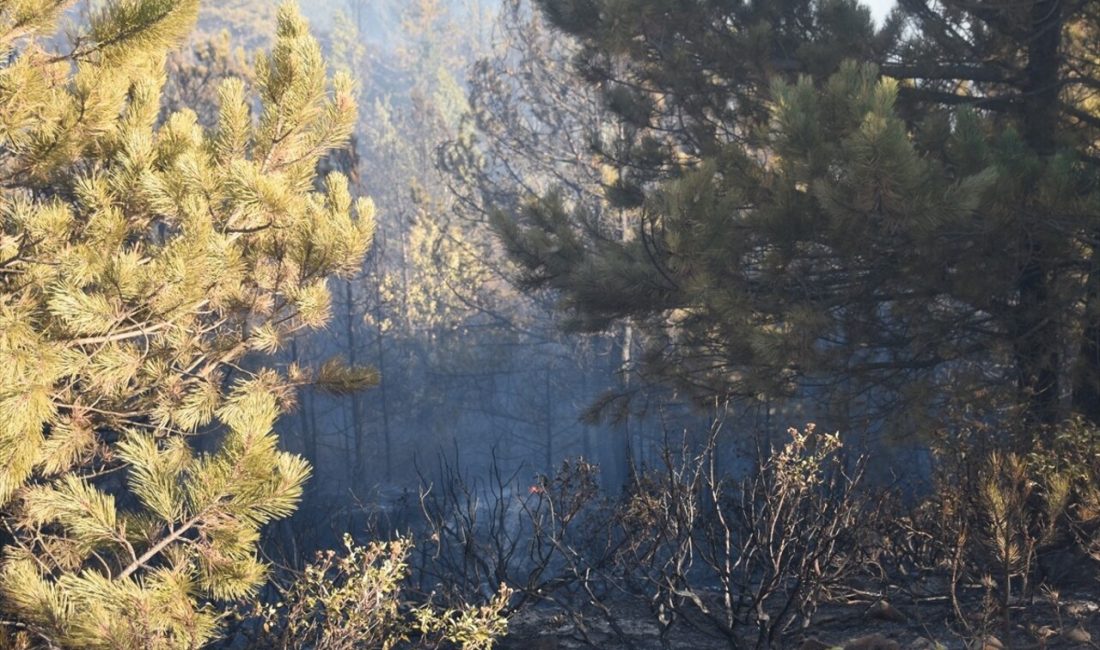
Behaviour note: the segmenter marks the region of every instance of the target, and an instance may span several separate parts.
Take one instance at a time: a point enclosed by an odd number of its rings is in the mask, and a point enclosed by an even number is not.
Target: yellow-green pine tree
[[[310,469],[302,458],[280,451],[271,425],[293,403],[295,386],[312,380],[344,389],[371,381],[372,372],[328,363],[316,372],[292,366],[281,373],[256,362],[295,331],[323,326],[330,313],[326,277],[357,270],[373,236],[372,205],[353,201],[343,176],[330,174],[318,190],[315,167],[322,154],[345,143],[356,110],[348,79],[328,76],[318,47],[294,8],[280,9],[274,50],[255,65],[256,98],[232,79],[222,85],[217,128],[207,133],[189,110],[177,112],[157,127],[166,54],[188,33],[197,12],[197,0],[109,0],[61,47],[55,33],[65,0],[11,0],[0,3],[0,156],[0,519],[5,529],[0,581],[0,603],[29,633],[66,648],[197,648],[216,635],[220,601],[252,593],[266,576],[255,547],[263,524],[292,513]]]

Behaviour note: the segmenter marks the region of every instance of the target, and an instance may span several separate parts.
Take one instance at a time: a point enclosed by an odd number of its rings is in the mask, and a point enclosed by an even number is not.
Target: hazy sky
[[[895,4],[895,0],[863,0],[863,2],[870,6],[875,20],[881,24],[882,20],[888,12]]]

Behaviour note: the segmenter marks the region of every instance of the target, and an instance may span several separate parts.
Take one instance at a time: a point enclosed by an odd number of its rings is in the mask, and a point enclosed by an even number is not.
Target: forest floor
[[[1017,650],[1100,647],[1100,583],[1093,587],[1047,595],[1011,606],[1007,625],[979,585],[958,591],[958,603],[968,624],[960,625],[950,598],[942,595],[922,595],[920,588],[893,593],[889,605],[885,599],[823,604],[807,628],[788,632],[773,647],[800,650],[977,650]],[[662,640],[654,617],[637,607],[624,606],[613,613],[620,635],[596,611],[583,618],[586,635],[566,616],[549,611],[532,610],[520,614],[510,623],[510,634],[499,647],[503,650],[571,650],[583,648],[605,648],[609,650],[700,650],[757,647],[749,629],[736,647],[726,640],[680,625]]]

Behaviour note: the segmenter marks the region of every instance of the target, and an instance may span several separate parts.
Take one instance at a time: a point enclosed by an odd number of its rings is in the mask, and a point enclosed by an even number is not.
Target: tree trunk
[[[310,415],[312,405],[309,398],[309,387],[302,387],[298,413],[301,429],[303,453],[306,458],[315,468],[319,462],[316,427],[312,425]],[[291,338],[291,354],[293,361],[302,365],[302,360],[300,355],[296,338]]]
[[[1024,423],[1029,429],[1036,427],[1046,429],[1060,421],[1060,381],[1062,357],[1062,335],[1058,311],[1052,301],[1053,275],[1048,267],[1043,242],[1047,225],[1040,220],[1029,224],[1025,262],[1018,279],[1019,301],[1012,331],[1020,398],[1025,406]],[[1061,0],[1038,0],[1031,5],[1030,28],[1026,34],[1028,59],[1022,91],[1024,96],[1022,122],[1024,138],[1035,153],[1046,159],[1055,153],[1058,114],[1059,76],[1062,25]],[[1027,431],[1027,436],[1033,439],[1043,431]],[[1040,214],[1041,206],[1029,206],[1035,214]]]
[[[392,482],[392,457],[389,406],[387,391],[385,353],[383,339],[384,330],[383,326],[384,316],[379,282],[375,282],[376,294],[375,316],[376,324],[376,348],[378,371],[381,378],[379,385],[382,419],[382,428],[384,452],[384,476],[387,483]]]
[[[548,476],[553,476],[555,471],[554,463],[553,424],[553,407],[551,385],[551,365],[548,360],[546,368],[544,370],[544,399],[545,403],[544,422],[545,454],[545,459],[544,463],[546,470]]]
[[[354,444],[353,481],[357,482],[362,479],[363,470],[365,437],[361,397],[358,391],[351,393],[352,430],[354,438]],[[352,367],[357,366],[356,341],[354,323],[355,319],[352,282],[348,280],[345,284],[346,311],[345,316],[345,329],[348,363]]]

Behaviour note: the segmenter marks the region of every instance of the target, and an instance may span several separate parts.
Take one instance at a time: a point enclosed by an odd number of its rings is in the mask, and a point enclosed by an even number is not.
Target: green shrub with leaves
[[[253,98],[236,79],[221,84],[217,127],[206,131],[186,109],[158,124],[166,55],[188,32],[197,14],[198,0],[113,0],[97,3],[86,25],[62,39],[55,34],[67,0],[17,0],[0,4],[0,140],[0,521],[4,528],[0,602],[25,639],[74,648],[195,648],[216,636],[222,601],[253,594],[267,574],[255,548],[263,525],[293,512],[310,469],[303,459],[280,450],[271,426],[294,402],[295,388],[310,381],[344,390],[372,383],[374,371],[329,363],[315,371],[291,365],[284,373],[263,367],[254,357],[277,350],[289,334],[323,326],[329,317],[328,277],[358,270],[373,237],[373,209],[368,200],[352,201],[345,177],[332,173],[319,185],[315,171],[322,156],[347,141],[356,112],[350,80],[327,77],[319,46],[294,8],[280,8],[274,49],[255,63]]]
[[[412,544],[406,539],[360,546],[345,535],[345,554],[328,551],[319,555],[282,593],[279,602],[260,607],[264,632],[257,647],[290,650],[307,647],[317,650],[352,650],[357,648],[440,647],[445,644],[469,650],[490,650],[494,641],[507,632],[507,621],[503,614],[512,591],[502,584],[495,598],[485,605],[438,609],[428,604],[412,604],[401,591],[408,576],[407,558]]]

